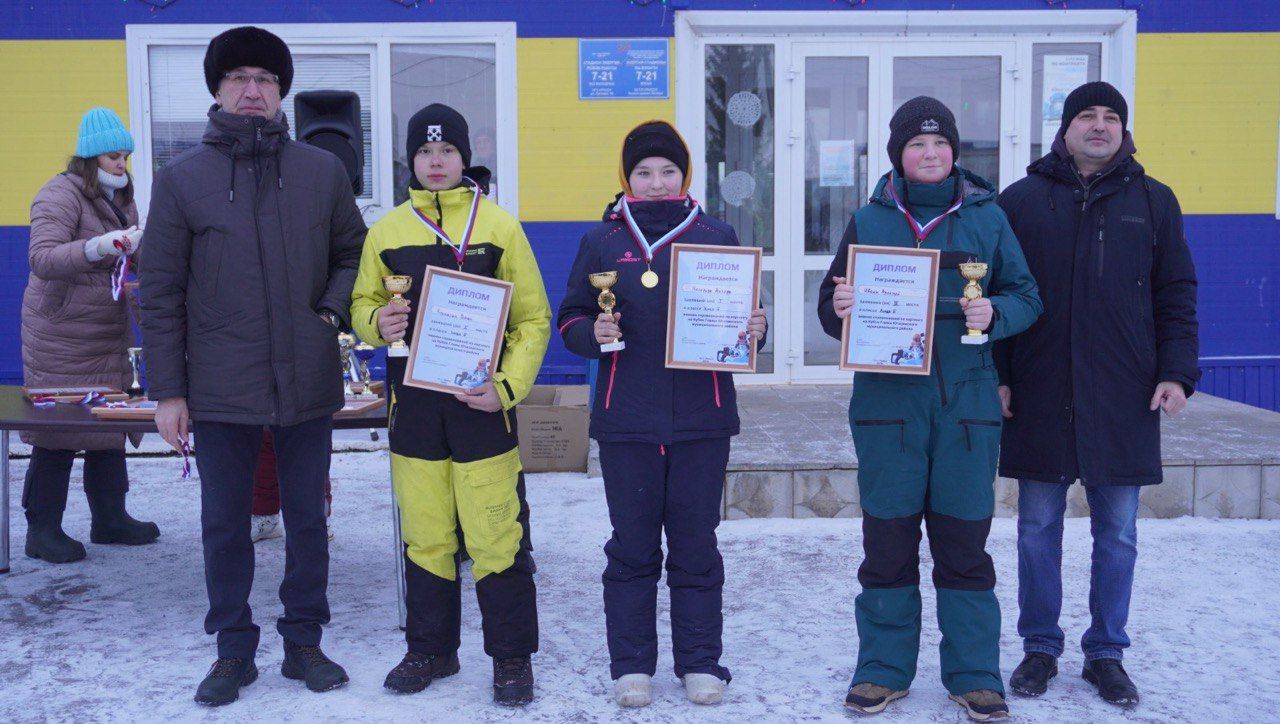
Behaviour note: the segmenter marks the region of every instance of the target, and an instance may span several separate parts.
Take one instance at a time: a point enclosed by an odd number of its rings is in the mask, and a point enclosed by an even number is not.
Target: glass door
[[[792,231],[787,249],[789,301],[785,308],[789,321],[788,373],[792,381],[817,381],[841,376],[835,368],[840,343],[824,333],[816,314],[818,291],[853,213],[865,203],[874,179],[869,162],[876,154],[874,126],[883,125],[884,110],[870,101],[883,96],[877,69],[882,62],[875,44],[858,44],[852,55],[850,44],[795,43],[791,60],[794,96],[792,106],[792,153],[788,167]]]
[[[789,271],[786,287],[791,293],[780,304],[793,332],[788,339],[789,380],[800,382],[846,381],[849,375],[836,369],[839,342],[824,333],[816,315],[817,293],[852,214],[865,203],[891,165],[885,151],[892,112],[905,101],[922,94],[944,101],[956,116],[960,134],[959,164],[983,177],[998,188],[1003,179],[1013,179],[1013,85],[1010,81],[1014,43],[929,42],[883,40],[858,44],[797,43],[793,45],[796,97],[791,122],[797,138],[789,165],[787,183],[791,208],[789,243],[778,245],[781,265]]]
[[[896,43],[889,46],[890,62],[885,64],[884,72],[891,91],[891,107],[895,108],[916,96],[927,95],[941,100],[955,115],[960,135],[960,147],[957,158],[958,165],[986,179],[997,189],[1014,178],[1015,108],[1013,86],[1015,45],[1011,42],[1003,43],[931,42],[927,43]]]
[[[780,187],[778,168],[781,129],[785,126],[778,114],[788,107],[787,100],[779,95],[778,70],[778,47],[772,42],[744,37],[706,42],[700,49],[706,73],[701,108],[702,137],[688,139],[695,152],[694,192],[708,213],[734,226],[741,245],[759,247],[763,251],[761,300],[770,321],[770,333],[758,356],[756,375],[738,375],[739,383],[775,383],[788,381],[785,364],[779,359],[777,350],[786,350],[786,330],[778,323],[776,299],[784,298],[786,291],[780,284],[778,229],[785,229],[787,204],[777,202]],[[698,197],[699,177],[705,191]]]
[[[960,134],[959,163],[998,186],[1015,178],[1014,42],[939,39],[925,43],[888,37],[838,42],[789,36],[700,37],[696,51],[705,71],[696,103],[682,118],[688,128],[702,129],[689,139],[695,153],[694,188],[709,213],[733,225],[743,245],[761,247],[764,253],[763,300],[771,323],[769,339],[760,356],[758,374],[739,378],[740,384],[848,382],[848,374],[836,369],[839,342],[823,333],[816,315],[817,293],[853,212],[864,205],[890,164],[885,152],[890,117],[900,104],[920,94],[939,98],[955,112]]]

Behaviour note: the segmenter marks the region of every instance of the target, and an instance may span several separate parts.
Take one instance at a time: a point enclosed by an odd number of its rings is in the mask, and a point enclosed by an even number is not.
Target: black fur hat
[[[242,66],[260,67],[273,73],[279,77],[281,98],[287,96],[293,79],[294,71],[290,50],[283,40],[269,31],[254,26],[242,26],[225,31],[212,39],[208,46],[204,60],[204,70],[207,86],[211,94],[216,96],[223,74]]]

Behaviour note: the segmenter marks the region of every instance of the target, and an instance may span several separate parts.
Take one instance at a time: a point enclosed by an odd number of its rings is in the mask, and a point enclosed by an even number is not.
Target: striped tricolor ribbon
[[[905,207],[899,198],[894,187],[893,178],[891,177],[887,186],[890,196],[898,209],[905,217],[916,239],[917,247],[923,244],[928,235],[950,214],[959,209],[963,203],[963,194],[957,194],[957,198],[953,205],[940,215],[922,226]]]

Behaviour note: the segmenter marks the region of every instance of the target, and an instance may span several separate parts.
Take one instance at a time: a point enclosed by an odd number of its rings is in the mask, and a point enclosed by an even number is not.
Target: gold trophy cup
[[[383,277],[384,287],[392,296],[388,303],[400,306],[407,306],[407,302],[402,295],[409,291],[412,285],[412,277],[407,275],[388,275]],[[392,342],[388,347],[387,357],[406,357],[410,354],[408,345],[402,339]]]
[[[131,398],[140,397],[145,393],[140,382],[140,370],[142,347],[129,347],[127,349],[129,362],[132,373],[132,381],[126,391]]]
[[[601,290],[597,300],[600,309],[605,313],[611,315],[617,303],[616,295],[611,291],[611,287],[617,283],[618,271],[608,271],[589,274],[589,280],[593,287]],[[625,344],[620,337],[613,342],[602,344],[600,348],[602,352],[615,352],[625,349]]]
[[[988,273],[988,264],[979,262],[966,262],[958,265],[960,273],[967,281],[962,293],[963,298],[973,301],[982,298],[982,289],[979,283]],[[979,330],[970,328],[966,330],[966,334],[962,336],[961,343],[970,345],[983,344],[988,341],[988,335]]]

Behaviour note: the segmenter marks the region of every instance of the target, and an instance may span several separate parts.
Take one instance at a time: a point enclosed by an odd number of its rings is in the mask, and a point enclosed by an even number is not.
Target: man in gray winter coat
[[[253,475],[264,426],[270,427],[275,441],[286,532],[286,570],[280,592],[285,614],[276,623],[286,651],[281,673],[321,692],[347,683],[347,673],[320,651],[321,628],[330,618],[327,596],[328,556],[324,493],[331,449],[332,415],[344,405],[336,334],[349,326],[347,314],[365,231],[343,163],[327,152],[291,140],[281,106],[294,74],[290,51],[280,38],[260,28],[240,27],[214,37],[203,60],[207,86],[216,99],[202,143],[182,154],[158,172],[154,183],[141,266],[141,308],[150,397],[159,401],[156,423],[163,438],[180,451],[187,448],[188,421],[197,440],[206,585],[210,603],[204,629],[217,636],[218,658],[196,692],[196,701],[210,706],[229,703],[258,675],[254,659],[260,635],[248,604],[255,559],[250,533]]]

